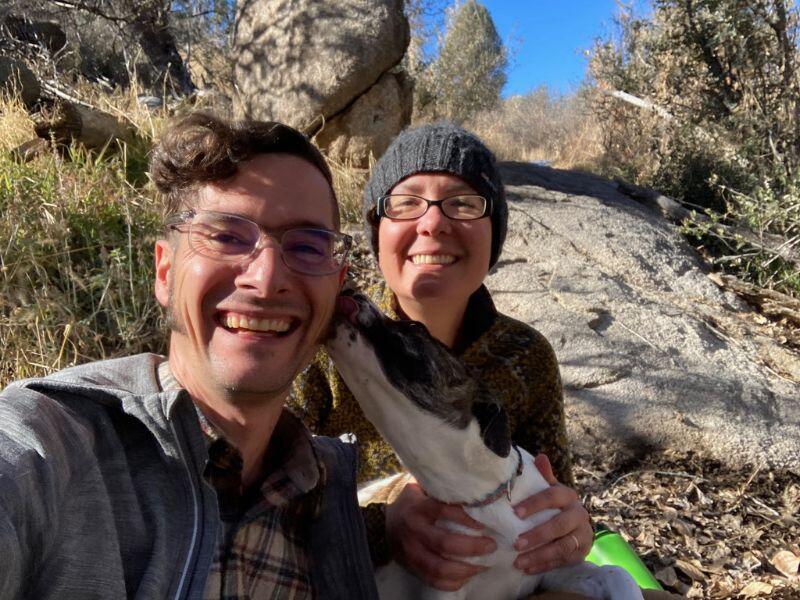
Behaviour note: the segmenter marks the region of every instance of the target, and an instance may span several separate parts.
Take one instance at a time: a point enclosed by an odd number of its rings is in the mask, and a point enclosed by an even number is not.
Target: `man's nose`
[[[440,206],[429,206],[427,212],[418,219],[417,226],[418,233],[432,235],[443,233],[448,233],[451,229],[450,219],[444,214]]]
[[[277,241],[263,235],[241,274],[237,278],[236,282],[238,286],[254,290],[263,296],[279,293],[287,288],[289,280],[288,267],[283,263],[281,246]]]

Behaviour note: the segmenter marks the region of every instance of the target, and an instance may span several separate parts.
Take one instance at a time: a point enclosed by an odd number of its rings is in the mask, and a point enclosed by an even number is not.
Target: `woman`
[[[558,480],[573,485],[563,408],[562,393],[555,354],[546,340],[530,326],[498,313],[482,281],[500,256],[506,233],[508,208],[493,154],[475,136],[449,123],[439,123],[408,130],[398,136],[374,168],[364,193],[366,229],[386,284],[369,292],[390,317],[421,321],[435,337],[452,349],[475,373],[479,384],[508,411],[513,441],[532,452],[538,448],[551,459]],[[412,481],[391,504],[367,507],[367,520],[374,560],[379,564],[391,554],[433,586],[443,590],[457,590],[480,569],[459,559],[491,552],[495,543],[488,537],[458,535],[435,525],[443,518],[481,529],[460,507],[443,504],[427,497]],[[328,358],[322,352],[295,387],[292,402],[314,432],[327,435],[355,432],[362,447],[360,482],[395,473],[402,469],[392,451],[366,419]],[[563,510],[557,517],[521,536],[515,544],[520,553],[515,565],[529,574],[584,560],[594,540],[589,518],[576,493],[565,485],[557,483],[546,457],[540,454],[537,464],[555,486],[521,503],[516,509],[520,517],[549,507]]]

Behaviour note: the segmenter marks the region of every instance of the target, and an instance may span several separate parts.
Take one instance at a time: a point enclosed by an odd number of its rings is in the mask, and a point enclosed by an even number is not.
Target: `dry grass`
[[[0,153],[4,153],[35,137],[33,122],[29,117],[27,112],[20,100],[16,97],[8,97],[0,94]]]
[[[333,185],[339,201],[342,223],[357,224],[362,223],[362,193],[369,176],[370,170],[355,167],[347,162],[342,162],[326,157],[333,176]]]
[[[41,374],[88,360],[163,348],[159,324],[160,311],[152,294],[152,244],[160,223],[157,209],[146,190],[146,179],[141,176],[146,162],[147,143],[123,148],[117,153],[91,154],[75,150],[66,158],[52,152],[27,163],[16,162],[7,151],[32,137],[29,120],[17,101],[6,99],[0,101],[0,308],[0,387],[15,379]]]
[[[516,96],[503,101],[497,108],[477,115],[467,126],[483,139],[501,160],[544,163],[558,168],[592,170],[599,160],[602,152],[602,136],[598,126],[581,95],[563,96],[554,96],[545,88],[541,88],[525,96]]]

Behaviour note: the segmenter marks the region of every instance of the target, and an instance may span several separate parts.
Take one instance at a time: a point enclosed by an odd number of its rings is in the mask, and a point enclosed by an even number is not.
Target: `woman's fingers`
[[[575,502],[553,518],[520,536],[514,546],[523,551],[514,563],[516,567],[529,573],[543,572],[553,568],[577,563],[584,560],[592,545],[594,536],[586,510],[579,501]]]
[[[518,556],[514,563],[515,567],[529,574],[544,572],[557,568],[578,563],[583,561],[591,545],[581,540],[577,532],[557,539],[550,543]]]
[[[394,549],[395,558],[433,587],[446,591],[456,590],[484,568],[457,559],[465,557],[478,556],[494,551],[496,547],[494,540],[488,537],[455,532],[441,525],[445,521],[458,524],[470,530],[480,531],[484,526],[468,516],[462,507],[441,503],[426,496],[416,483],[410,483],[394,502],[386,507],[387,534]]]
[[[579,498],[576,492],[570,488],[561,484],[556,483],[548,488],[522,501],[515,506],[514,510],[518,517],[523,519],[531,515],[547,509],[562,509],[569,506],[575,502],[579,502]]]
[[[450,521],[478,531],[484,530],[484,525],[469,516],[462,506],[453,504],[447,504],[428,498],[429,502],[427,505],[431,508],[433,516],[436,521]]]
[[[416,539],[433,552],[444,557],[462,557],[479,556],[493,551],[497,546],[491,537],[458,533],[441,526],[441,521],[449,521],[456,522],[475,529],[472,525],[477,525],[478,530],[483,529],[482,525],[468,517],[462,508],[443,504],[427,498],[428,501],[420,505],[418,512],[410,512],[407,517],[407,523],[406,534]]]
[[[446,591],[453,591],[459,589],[472,577],[483,570],[483,567],[446,558],[428,548],[417,539],[409,538],[404,545],[405,566],[435,588]]]
[[[588,513],[574,490],[557,482],[553,474],[551,466],[546,456],[539,454],[535,460],[535,466],[551,486],[546,489],[522,501],[514,507],[515,512],[521,519],[548,509],[560,511],[550,519],[519,536],[515,542],[515,548],[521,552],[514,563],[516,567],[528,573],[542,572],[582,561],[588,553],[592,545],[594,537]]]
[[[558,483],[552,469],[552,466],[546,454],[542,453],[538,453],[534,458],[534,464],[547,482],[551,485]]]

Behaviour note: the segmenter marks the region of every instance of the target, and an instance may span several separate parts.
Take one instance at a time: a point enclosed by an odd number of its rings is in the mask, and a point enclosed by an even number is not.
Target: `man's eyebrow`
[[[310,228],[330,230],[335,230],[335,227],[322,222],[304,219],[286,222],[281,224],[280,227],[274,229],[284,231],[291,229],[300,228]]]

